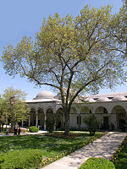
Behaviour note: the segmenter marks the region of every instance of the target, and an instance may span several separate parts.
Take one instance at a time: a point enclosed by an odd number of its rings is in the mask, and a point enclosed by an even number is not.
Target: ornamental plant
[[[89,131],[91,136],[94,135],[95,135],[96,130],[100,128],[99,127],[100,121],[96,119],[96,116],[95,115],[92,115],[85,117],[83,120],[86,125],[87,125],[88,129],[88,131]]]
[[[35,126],[31,126],[30,128],[29,126],[29,131],[32,132],[38,132],[40,130]]]
[[[115,168],[114,164],[110,161],[106,159],[102,158],[89,158],[86,162],[81,165],[79,169],[115,169]]]

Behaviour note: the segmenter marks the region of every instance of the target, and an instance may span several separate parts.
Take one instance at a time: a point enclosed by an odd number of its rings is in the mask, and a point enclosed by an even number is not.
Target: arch
[[[111,113],[114,114],[115,114],[116,118],[116,127],[121,130],[124,131],[125,131],[126,126],[127,122],[127,114],[125,109],[120,105],[117,105],[113,107]]]
[[[35,112],[36,114],[36,109],[35,108],[31,108],[30,113],[30,126],[35,126],[36,122],[36,121],[35,118],[36,120],[36,116]]]
[[[82,106],[80,109],[80,113],[90,113],[91,115],[92,111],[91,108],[90,108],[86,106]]]
[[[40,128],[40,129],[44,129],[44,119],[45,117],[44,112],[42,108],[39,108],[38,111],[38,124]]]
[[[95,113],[98,114],[108,114],[108,110],[104,107],[102,106],[100,106],[96,108]]]
[[[55,117],[56,123],[56,129],[63,128],[64,126],[64,115],[63,110],[64,109],[60,108],[56,111]]]
[[[126,112],[125,108],[120,105],[117,105],[113,107],[111,111],[111,113],[126,113]]]
[[[46,111],[46,114],[53,114],[53,109],[52,108],[48,108]]]
[[[77,113],[76,107],[74,106],[72,106],[71,109],[70,113],[73,114]]]
[[[49,131],[53,131],[54,125],[54,117],[52,108],[48,108],[46,112],[46,129]]]
[[[100,106],[95,109],[96,118],[100,120],[101,124],[100,125],[100,129],[107,130],[109,130],[109,120],[108,111],[104,106]]]

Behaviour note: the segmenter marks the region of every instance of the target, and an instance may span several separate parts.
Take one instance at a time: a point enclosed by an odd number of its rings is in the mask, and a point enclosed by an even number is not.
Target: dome
[[[34,99],[38,100],[41,99],[50,99],[54,98],[53,92],[52,94],[50,91],[44,90],[46,91],[40,91],[42,92],[38,93]]]
[[[111,100],[114,101],[123,101],[127,99],[123,96],[116,96]]]
[[[92,98],[86,98],[85,101],[88,102],[97,102]]]
[[[100,102],[106,102],[111,101],[106,97],[99,97],[97,101]]]

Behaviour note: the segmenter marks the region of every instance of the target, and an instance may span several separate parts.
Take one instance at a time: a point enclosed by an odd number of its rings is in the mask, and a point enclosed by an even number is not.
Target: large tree
[[[118,52],[116,53],[124,56],[127,57],[127,0],[123,0],[123,4],[121,8],[120,9],[119,13],[114,14],[114,16],[112,18],[110,26],[110,34],[112,43],[111,46],[111,50],[114,50]]]
[[[102,8],[98,9],[94,8],[90,9],[87,4],[81,11],[80,15],[74,18],[68,15],[64,18],[61,18],[58,13],[53,17],[49,16],[48,20],[44,20],[41,29],[39,33],[37,33],[35,42],[32,41],[31,38],[23,37],[20,43],[18,43],[16,47],[10,45],[4,49],[2,58],[4,63],[4,67],[6,71],[9,75],[14,76],[19,73],[21,77],[27,77],[30,81],[34,82],[39,85],[46,85],[54,88],[58,90],[60,94],[65,118],[65,134],[69,134],[70,112],[72,104],[78,96],[80,96],[82,92],[97,92],[100,88],[105,87],[111,87],[115,84],[120,82],[119,80],[122,75],[123,61],[121,57],[117,55],[117,53],[111,50],[110,51],[111,41],[109,28],[111,25],[111,19],[110,8],[109,6]]]
[[[22,120],[26,121],[28,119],[29,113],[30,110],[25,102],[25,98],[26,94],[22,91],[20,90],[14,89],[11,87],[9,87],[9,88],[5,90],[3,95],[2,110],[2,116],[4,120],[4,124],[8,124],[9,121],[11,124],[12,130],[14,126],[14,125],[18,124],[22,122]]]

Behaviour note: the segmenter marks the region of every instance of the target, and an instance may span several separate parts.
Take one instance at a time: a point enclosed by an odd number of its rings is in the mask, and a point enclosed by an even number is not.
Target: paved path
[[[89,158],[92,157],[102,157],[108,159],[112,156],[112,154],[116,151],[118,147],[121,143],[124,138],[127,134],[127,133],[113,132],[111,132],[107,134],[99,139],[98,139],[92,143],[74,152],[67,156],[60,159],[45,167],[42,169],[76,169],[84,162]]]

